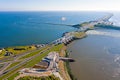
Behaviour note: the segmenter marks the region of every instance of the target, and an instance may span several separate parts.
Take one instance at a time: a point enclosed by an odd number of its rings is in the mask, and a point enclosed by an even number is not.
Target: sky
[[[0,11],[120,11],[120,0],[0,0]]]

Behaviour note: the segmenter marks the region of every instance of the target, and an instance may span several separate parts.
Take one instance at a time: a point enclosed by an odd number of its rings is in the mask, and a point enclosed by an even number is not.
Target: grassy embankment
[[[80,31],[76,32],[71,32],[71,35],[75,35],[73,36],[77,39],[80,39],[86,37],[87,36],[85,32],[81,31],[83,32],[78,32]],[[63,65],[67,67],[63,68],[66,70],[69,75],[71,79],[72,80],[77,80],[72,73],[69,65],[69,62],[67,62]],[[69,57],[68,52],[64,52],[66,53],[65,56],[68,57]]]
[[[75,38],[79,39],[85,37],[86,36],[85,32],[75,32],[72,34],[76,37]]]
[[[59,70],[59,72],[61,76],[62,76],[64,80],[71,80],[69,74],[68,74],[66,66],[64,61],[60,60],[58,64],[60,72]],[[63,47],[60,52],[59,54],[61,57],[65,57],[66,53],[65,54],[66,46],[63,46]]]
[[[70,68],[68,60],[67,62],[61,61],[59,61],[59,67],[60,71],[59,71],[61,76],[62,76],[64,80],[77,80],[72,73]],[[61,50],[60,54],[58,54],[62,57],[69,57],[69,55],[67,51],[66,52],[67,46],[64,46]]]
[[[95,28],[93,27],[95,26],[89,23],[91,22],[82,22],[84,23],[73,25],[72,27],[78,28],[78,29],[82,27],[89,27],[91,29]]]
[[[79,39],[86,37],[86,33],[83,31],[79,32],[81,31],[76,31],[74,32],[69,32],[69,34],[74,36],[74,38]]]
[[[10,55],[15,55],[23,53],[34,50],[37,48],[34,46],[16,46],[14,47],[10,47],[3,49],[1,53],[0,54],[0,59],[2,59],[6,57],[10,57],[9,56],[5,56],[6,51],[13,53]]]
[[[24,56],[20,57],[20,59],[23,59],[31,57],[37,54],[43,50],[48,48],[48,46],[42,48],[41,49],[34,52],[32,52]],[[20,63],[22,61],[17,61],[19,62],[15,62],[9,65],[6,70],[9,69],[14,66]]]
[[[54,51],[59,52],[63,45],[64,44],[61,44],[53,47],[49,50],[41,54],[39,55],[41,56],[38,56],[33,59],[29,61],[25,64],[22,65],[17,68],[16,68],[13,70],[7,73],[1,77],[0,76],[0,80],[5,79],[7,76],[8,80],[12,80],[17,76],[19,75],[18,70],[22,69],[23,68],[27,68],[32,67],[43,59],[41,58],[45,58],[43,57],[47,56],[48,53],[52,51]],[[36,52],[39,53],[41,52]]]
[[[44,77],[34,77],[28,76],[17,79],[19,80],[61,80],[53,75],[50,76]]]
[[[28,58],[33,56],[46,49],[50,47],[48,46],[42,48],[41,49],[36,51],[37,52],[33,52],[22,57],[19,59],[23,59]]]
[[[6,69],[7,70],[16,65],[20,63],[20,61],[16,62],[15,62],[9,65]]]
[[[82,22],[84,23],[80,24],[81,27],[85,26],[89,24],[89,22]]]
[[[66,67],[66,69],[71,79],[72,80],[77,80],[73,74],[72,75],[71,69],[69,65],[69,62],[67,62],[64,64]],[[66,57],[69,57],[69,55],[67,51],[66,52]]]
[[[91,22],[85,22],[81,24],[80,23],[80,27],[89,27],[89,29],[94,29],[94,25],[92,24],[89,23]]]
[[[5,64],[0,64],[0,70],[4,65]]]

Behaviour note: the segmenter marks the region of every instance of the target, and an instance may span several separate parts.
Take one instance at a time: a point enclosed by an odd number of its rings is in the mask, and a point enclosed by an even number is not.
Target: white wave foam
[[[120,31],[113,31],[115,30],[107,31],[108,30],[104,31],[100,31],[94,30],[90,30],[85,33],[88,35],[100,35],[113,37],[120,37]]]
[[[112,78],[113,77],[119,77],[120,75],[120,68],[115,68],[113,74]]]
[[[119,63],[120,61],[120,55],[116,55],[114,59],[114,63],[115,62]]]
[[[114,62],[118,64],[119,67],[114,69],[113,76],[111,77],[119,77],[120,75],[120,55],[116,55],[114,59]]]

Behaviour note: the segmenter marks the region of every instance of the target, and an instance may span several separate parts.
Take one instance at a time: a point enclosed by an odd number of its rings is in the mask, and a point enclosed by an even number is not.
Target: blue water
[[[64,32],[67,32],[72,31],[77,29],[68,26],[52,25],[48,24],[44,24],[44,23],[48,23],[71,24],[76,24],[81,23],[86,21],[95,20],[101,17],[102,17],[108,13],[96,12],[0,12],[0,47],[14,46],[21,45],[28,45],[35,44],[48,43],[56,39],[61,37]],[[67,19],[64,21],[62,21],[61,18],[64,17]]]

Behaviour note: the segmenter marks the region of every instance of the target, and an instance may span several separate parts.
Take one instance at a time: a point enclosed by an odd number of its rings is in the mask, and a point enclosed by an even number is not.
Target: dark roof
[[[48,66],[50,64],[46,61],[41,61],[41,62],[36,65],[39,65]]]

